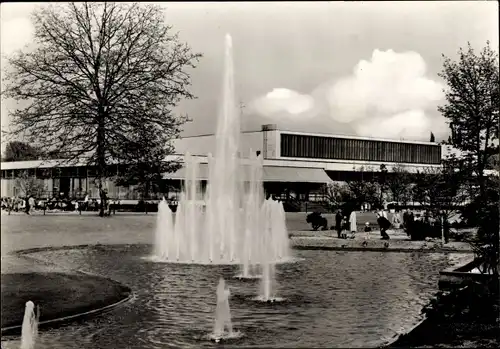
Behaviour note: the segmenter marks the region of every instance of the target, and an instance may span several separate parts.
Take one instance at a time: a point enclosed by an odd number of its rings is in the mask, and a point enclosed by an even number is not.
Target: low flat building
[[[390,173],[394,166],[403,167],[410,173],[428,167],[441,167],[442,147],[438,143],[383,139],[327,134],[316,134],[281,130],[275,125],[263,125],[260,131],[242,132],[240,136],[241,158],[247,158],[251,152],[261,155],[263,159],[263,178],[265,191],[278,197],[291,196],[300,199],[308,199],[323,186],[331,181],[370,180],[379,175],[381,165],[385,166]],[[27,173],[29,177],[42,181],[45,195],[52,195],[56,192],[69,196],[74,196],[76,192],[87,192],[92,197],[98,197],[97,187],[94,182],[95,169],[82,163],[65,164],[63,160],[36,160],[38,161],[1,162],[2,181],[2,196],[22,196],[24,178],[20,180],[21,173]],[[215,153],[216,139],[214,134],[180,138],[175,141],[176,154],[170,155],[166,160],[183,159],[186,152],[199,158],[200,165],[199,178],[204,183],[208,178],[208,154]],[[115,187],[112,180],[108,180],[105,185],[108,189],[110,196],[123,199],[136,199],[137,195],[132,188]],[[164,179],[172,190],[172,195],[176,195],[185,176],[185,169],[181,168],[177,172],[164,174]],[[116,167],[117,173],[127,169]]]

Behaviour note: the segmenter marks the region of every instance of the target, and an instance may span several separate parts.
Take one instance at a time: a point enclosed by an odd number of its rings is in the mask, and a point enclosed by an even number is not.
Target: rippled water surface
[[[172,347],[193,348],[217,346],[204,338],[212,331],[216,284],[220,276],[225,277],[231,290],[230,303],[234,329],[243,333],[243,337],[226,344],[226,346],[305,347],[371,347],[379,345],[400,331],[409,328],[418,321],[421,309],[437,289],[438,272],[448,266],[448,256],[439,254],[317,251],[294,251],[297,257],[304,258],[295,262],[277,266],[277,295],[287,300],[279,304],[258,303],[254,299],[259,289],[258,280],[241,281],[232,277],[239,273],[236,266],[208,266],[155,263],[146,257],[152,249],[150,245],[134,245],[52,251],[33,253],[33,257],[113,278],[131,287],[136,295],[133,301],[118,309],[93,319],[51,330],[41,331],[37,348],[49,349],[124,348],[161,348]],[[4,348],[19,348],[19,342],[16,337],[2,343]]]

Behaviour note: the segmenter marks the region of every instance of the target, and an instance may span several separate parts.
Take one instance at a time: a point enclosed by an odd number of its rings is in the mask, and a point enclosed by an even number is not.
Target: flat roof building
[[[404,166],[410,173],[428,167],[441,167],[442,146],[437,143],[382,139],[341,135],[310,133],[281,130],[275,125],[263,125],[260,131],[247,131],[241,133],[240,146],[242,158],[247,158],[251,151],[262,155],[264,168],[263,173],[266,191],[281,191],[285,188],[301,191],[309,191],[331,181],[361,178],[369,178],[380,172],[380,166],[385,165],[389,173],[394,166]],[[80,188],[95,193],[96,188],[91,183],[96,171],[82,163],[76,164],[66,164],[60,160],[36,160],[38,161],[1,162],[2,180],[2,196],[19,195],[21,188],[16,187],[15,179],[20,170],[27,170],[33,176],[43,179],[47,191],[73,192]],[[201,162],[199,174],[199,179],[205,181],[208,177],[208,154],[215,152],[215,134],[179,138],[174,141],[175,153],[165,160],[182,159],[186,152],[199,157]],[[178,184],[184,177],[184,167],[173,173],[165,173],[164,178]],[[121,190],[126,191],[131,189],[115,188],[108,180],[109,189],[117,196],[122,196]]]

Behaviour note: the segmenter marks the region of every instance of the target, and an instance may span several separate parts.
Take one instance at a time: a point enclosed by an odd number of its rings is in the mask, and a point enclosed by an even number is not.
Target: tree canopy
[[[445,91],[446,103],[438,108],[448,120],[452,133],[448,143],[462,151],[457,169],[471,185],[468,195],[471,202],[462,213],[465,219],[470,223],[478,226],[477,241],[471,241],[475,251],[486,269],[498,275],[499,253],[499,207],[498,202],[499,192],[498,177],[488,177],[485,172],[498,157],[499,148],[498,144],[499,130],[500,87],[498,54],[490,48],[488,41],[486,45],[478,54],[469,43],[467,49],[459,49],[458,60],[445,57],[442,71],[440,75],[445,81],[447,85]],[[478,194],[476,188],[480,189]]]
[[[177,161],[164,161],[166,156],[173,152],[173,147],[170,145],[165,146],[162,142],[162,137],[157,133],[144,127],[131,142],[126,145],[128,152],[122,159],[127,164],[126,171],[119,173],[115,184],[122,186],[136,185],[144,198],[148,198],[150,192],[153,191],[157,192],[160,187],[161,181],[164,173],[172,172],[180,168],[181,164]]]
[[[4,154],[1,161],[9,162],[18,161],[22,161],[37,160],[39,157],[39,150],[35,147],[23,142],[17,141],[14,141],[7,143]]]
[[[165,22],[165,13],[159,5],[131,3],[84,3],[51,4],[40,8],[33,13],[34,35],[34,50],[19,51],[10,57],[5,74],[5,97],[24,102],[18,109],[9,111],[12,117],[12,129],[8,136],[18,139],[22,137],[31,143],[39,144],[42,153],[57,152],[71,155],[67,161],[85,158],[88,165],[96,166],[98,186],[102,188],[101,179],[107,175],[106,170],[108,164],[131,161],[131,147],[147,147],[150,143],[139,144],[140,140],[147,140],[150,135],[154,135],[156,145],[165,147],[164,153],[168,152],[170,141],[178,136],[186,117],[175,115],[173,110],[181,99],[195,97],[189,92],[190,80],[189,69],[194,68],[201,55],[192,51]]]
[[[457,61],[444,57],[443,71],[439,75],[443,78],[447,85],[445,92],[446,103],[438,108],[448,121],[453,135],[449,139],[452,146],[462,151],[467,160],[480,188],[481,196],[485,194],[484,181],[484,171],[487,167],[493,155],[498,154],[499,118],[500,99],[498,54],[490,48],[489,41],[486,46],[477,54],[469,43],[467,49],[460,48]]]

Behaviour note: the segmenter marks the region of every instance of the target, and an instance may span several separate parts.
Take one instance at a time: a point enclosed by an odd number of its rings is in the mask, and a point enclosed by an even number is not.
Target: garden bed
[[[85,313],[94,312],[125,300],[131,296],[131,289],[117,282],[102,277],[83,274],[49,273],[15,273],[15,274],[1,274],[1,322],[2,334],[9,332],[18,332],[22,323],[26,302],[30,300],[40,307],[40,323],[54,322],[59,319],[76,316]]]

